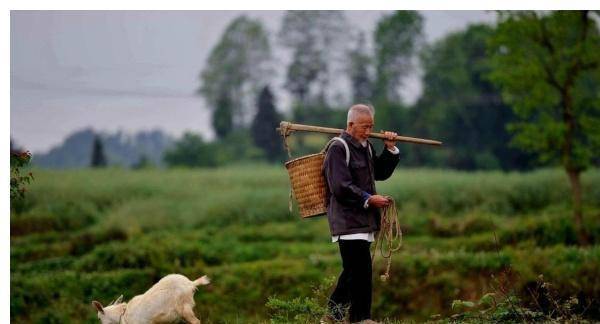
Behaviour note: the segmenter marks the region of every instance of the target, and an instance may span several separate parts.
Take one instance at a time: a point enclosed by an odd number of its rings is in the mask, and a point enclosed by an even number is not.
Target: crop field
[[[196,293],[196,314],[206,323],[314,322],[311,313],[322,306],[341,268],[337,245],[331,242],[326,218],[302,219],[288,210],[289,183],[284,166],[252,165],[213,169],[135,170],[114,169],[54,171],[33,169],[35,180],[29,185],[25,201],[12,207],[10,219],[11,233],[10,296],[11,321],[15,323],[99,323],[91,301],[97,299],[105,305],[123,293],[125,301],[142,293],[167,273],[181,273],[193,279],[207,273],[213,282]],[[380,257],[375,260],[373,318],[389,322],[469,319],[452,315],[462,312],[454,300],[477,303],[486,293],[498,297],[501,291],[513,292],[520,299],[518,303],[547,314],[573,296],[578,300],[569,310],[593,321],[600,318],[600,170],[590,170],[583,174],[584,224],[593,241],[587,246],[579,246],[573,223],[568,179],[562,170],[547,169],[524,173],[480,172],[470,173],[453,171],[399,168],[390,180],[378,184],[378,191],[396,199],[403,234],[403,248],[393,258],[391,277],[386,283],[378,280],[386,265]],[[553,299],[537,294],[542,281],[551,287]]]

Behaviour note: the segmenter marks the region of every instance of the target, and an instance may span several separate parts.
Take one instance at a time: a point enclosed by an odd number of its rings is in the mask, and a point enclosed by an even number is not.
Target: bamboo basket
[[[324,177],[322,173],[322,168],[325,157],[325,152],[320,152],[291,160],[285,163],[285,166],[288,171],[293,194],[297,202],[300,216],[304,218],[319,216],[326,214],[326,185]]]

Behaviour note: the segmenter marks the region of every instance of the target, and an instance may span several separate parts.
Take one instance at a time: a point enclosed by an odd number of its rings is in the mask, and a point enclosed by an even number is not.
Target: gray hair
[[[347,117],[347,122],[354,122],[359,114],[367,114],[371,116],[372,117],[374,117],[375,113],[374,107],[372,105],[368,104],[357,104],[350,107]]]

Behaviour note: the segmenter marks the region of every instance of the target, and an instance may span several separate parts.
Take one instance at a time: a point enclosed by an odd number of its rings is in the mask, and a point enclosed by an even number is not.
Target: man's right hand
[[[380,208],[388,206],[390,204],[390,200],[383,196],[379,195],[372,195],[368,200],[369,207],[370,206],[374,206],[372,207]]]

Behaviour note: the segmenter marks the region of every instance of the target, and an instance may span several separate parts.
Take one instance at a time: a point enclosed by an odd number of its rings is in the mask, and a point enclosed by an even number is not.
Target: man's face
[[[373,129],[374,123],[372,116],[368,114],[359,114],[354,122],[349,122],[347,132],[354,138],[360,141],[364,141],[368,139],[369,136]]]

